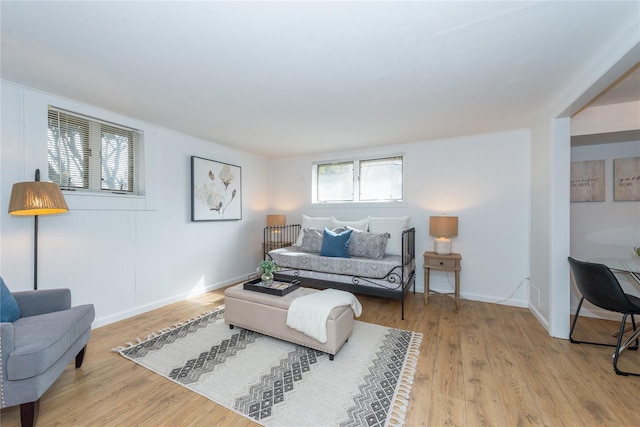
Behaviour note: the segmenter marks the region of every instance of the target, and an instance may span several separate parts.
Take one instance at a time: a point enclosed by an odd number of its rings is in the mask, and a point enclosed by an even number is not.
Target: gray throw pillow
[[[354,229],[350,239],[348,249],[351,256],[379,259],[384,258],[385,252],[390,235],[389,233],[376,233],[362,232]]]
[[[303,234],[302,242],[300,248],[302,251],[314,253],[319,253],[322,247],[323,235],[323,230],[321,230],[310,228],[305,228],[302,230]]]

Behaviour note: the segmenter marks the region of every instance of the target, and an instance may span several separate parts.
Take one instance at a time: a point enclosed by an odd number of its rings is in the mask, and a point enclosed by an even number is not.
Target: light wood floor
[[[550,338],[528,310],[500,305],[463,301],[459,313],[450,299],[434,298],[424,307],[422,294],[410,295],[406,309],[406,320],[400,320],[399,302],[362,297],[363,313],[360,320],[424,333],[420,358],[408,409],[406,426],[632,426],[639,425],[640,377],[624,377],[615,375],[612,368],[612,348],[571,344],[567,341]],[[250,421],[109,351],[114,347],[211,309],[223,303],[221,290],[94,330],[88,348],[83,367],[75,371],[72,362],[41,400],[38,426],[251,426]],[[607,338],[618,326],[613,322],[580,318],[581,331]],[[19,425],[19,408],[13,407],[1,411],[1,426]],[[625,352],[620,360],[625,368],[640,370],[640,352]]]

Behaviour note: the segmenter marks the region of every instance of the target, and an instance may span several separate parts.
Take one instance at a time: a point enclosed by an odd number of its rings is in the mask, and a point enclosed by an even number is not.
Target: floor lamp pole
[[[37,290],[37,286],[38,264],[38,215],[35,215],[34,218],[34,290]],[[40,181],[40,173],[39,169],[36,169],[35,174],[35,181],[38,182]]]
[[[35,215],[34,218],[34,290],[38,290],[37,285],[38,279],[37,281],[38,271],[38,215]]]

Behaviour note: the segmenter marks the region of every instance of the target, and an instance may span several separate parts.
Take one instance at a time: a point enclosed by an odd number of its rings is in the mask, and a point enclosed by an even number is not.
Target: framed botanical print
[[[570,202],[605,202],[605,160],[594,160],[592,161],[581,161],[571,162]]]
[[[632,158],[626,158],[614,159],[614,201],[640,201],[640,157],[634,157]]]
[[[242,216],[241,170],[239,166],[192,156],[191,161],[191,221],[241,220]]]

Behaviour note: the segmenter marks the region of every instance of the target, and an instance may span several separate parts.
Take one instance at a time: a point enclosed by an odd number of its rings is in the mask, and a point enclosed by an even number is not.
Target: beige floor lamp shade
[[[20,216],[44,215],[62,213],[69,211],[63,195],[58,185],[54,183],[37,181],[35,182],[25,182],[17,183],[13,185],[9,207],[9,214]]]

